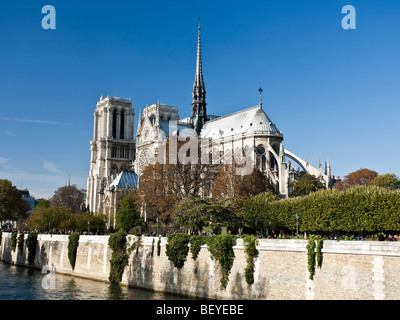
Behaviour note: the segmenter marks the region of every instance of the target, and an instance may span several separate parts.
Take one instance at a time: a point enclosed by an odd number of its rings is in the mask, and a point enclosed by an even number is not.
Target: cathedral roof
[[[189,119],[190,121],[190,117],[184,120],[186,121],[177,121],[175,126],[174,122],[167,121],[163,120],[161,122],[161,127],[164,132],[166,136],[173,135],[178,135],[184,137],[192,137],[196,136],[193,127],[192,123],[186,120]],[[172,130],[172,132],[169,131]]]
[[[201,138],[221,138],[248,132],[259,131],[267,132],[277,134],[281,134],[275,125],[271,121],[262,109],[260,105],[242,110],[231,114],[207,121],[204,126],[201,132]]]
[[[133,171],[122,171],[114,180],[110,185],[110,187],[123,188],[137,188],[139,179],[139,176]]]

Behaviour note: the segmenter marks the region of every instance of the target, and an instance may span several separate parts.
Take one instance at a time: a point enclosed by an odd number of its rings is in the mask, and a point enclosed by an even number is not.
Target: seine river
[[[46,290],[42,285],[42,281],[46,274],[42,274],[39,270],[13,265],[0,261],[0,300],[179,300],[184,298],[177,296],[137,289],[130,288],[125,286],[112,286],[105,282],[85,279],[59,274],[55,274],[53,285]]]

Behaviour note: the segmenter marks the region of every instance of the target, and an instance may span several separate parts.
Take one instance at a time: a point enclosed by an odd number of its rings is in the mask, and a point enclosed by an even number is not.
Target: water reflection
[[[42,280],[46,275],[39,270],[12,265],[0,261],[0,300],[152,300],[185,299],[181,297],[139,289],[135,289],[124,286],[120,286],[110,285],[109,283],[86,279],[65,275],[55,274],[55,287],[45,290],[42,285]]]

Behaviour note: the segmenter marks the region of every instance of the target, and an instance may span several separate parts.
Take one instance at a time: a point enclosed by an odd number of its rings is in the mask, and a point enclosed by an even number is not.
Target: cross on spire
[[[259,103],[261,107],[262,105],[262,95],[263,89],[261,87],[258,89],[260,96],[260,103]]]

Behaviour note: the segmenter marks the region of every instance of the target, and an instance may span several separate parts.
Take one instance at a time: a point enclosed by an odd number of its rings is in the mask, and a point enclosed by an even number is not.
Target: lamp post
[[[299,238],[298,225],[298,223],[299,215],[297,211],[295,215],[296,217],[296,238]]]

